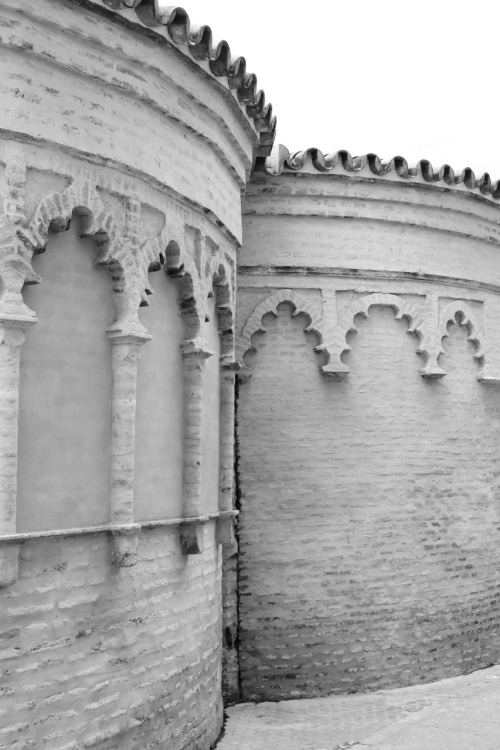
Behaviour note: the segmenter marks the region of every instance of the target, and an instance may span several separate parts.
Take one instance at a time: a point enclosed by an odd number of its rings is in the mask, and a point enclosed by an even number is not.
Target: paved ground
[[[277,703],[243,704],[229,708],[224,734],[216,746],[217,750],[468,750],[500,750],[500,665],[467,675],[420,686],[362,694],[305,700],[294,700]]]

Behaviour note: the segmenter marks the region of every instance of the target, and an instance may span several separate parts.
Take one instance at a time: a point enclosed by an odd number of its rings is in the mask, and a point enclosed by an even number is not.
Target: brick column
[[[235,411],[235,376],[240,367],[239,363],[235,362],[232,357],[222,355],[220,361],[221,374],[220,387],[220,455],[219,506],[219,515],[217,528],[218,536],[218,542],[231,549],[236,550],[236,545],[234,533],[233,506],[234,480],[234,433]]]
[[[144,332],[126,332],[109,328],[108,333],[112,346],[112,425],[111,450],[110,524],[112,539],[112,563],[118,567],[128,567],[136,565],[139,524],[134,523],[134,473],[135,427],[138,362],[141,346],[152,337]]]
[[[0,536],[16,534],[17,484],[18,432],[19,379],[20,371],[20,348],[25,339],[25,329],[36,321],[36,318],[9,319],[0,317]],[[18,575],[18,544],[8,544],[0,546],[0,586],[5,586],[14,582]]]
[[[185,340],[181,346],[183,358],[184,404],[183,486],[184,498],[184,507],[183,518],[188,519],[200,518],[201,514],[201,473],[202,451],[202,415],[203,393],[203,374],[205,367],[205,360],[213,354],[201,339]],[[201,550],[199,534],[199,524],[193,521],[181,524],[180,529],[180,535],[181,547],[183,554],[199,554]]]

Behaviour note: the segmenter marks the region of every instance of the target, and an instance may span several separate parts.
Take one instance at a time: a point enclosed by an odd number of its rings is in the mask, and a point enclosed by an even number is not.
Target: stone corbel
[[[20,347],[24,342],[26,329],[36,321],[34,314],[16,318],[4,316],[0,315],[0,535],[16,534],[18,436],[19,377],[20,373]],[[0,586],[5,586],[14,582],[18,575],[18,562],[19,544],[13,543],[0,548]]]
[[[111,547],[112,564],[117,567],[130,567],[137,563],[138,534],[141,524],[135,524],[133,507],[134,491],[135,416],[136,412],[138,358],[142,344],[153,338],[143,330],[133,330],[127,331],[113,325],[107,332],[112,345],[112,417],[111,462],[110,513]]]
[[[184,437],[183,452],[184,522],[179,526],[180,542],[183,554],[198,554],[202,552],[201,533],[201,524],[193,519],[201,519],[201,473],[202,451],[202,415],[203,375],[205,368],[205,360],[214,353],[206,348],[205,342],[200,338],[183,341],[181,348],[183,363],[184,403]]]

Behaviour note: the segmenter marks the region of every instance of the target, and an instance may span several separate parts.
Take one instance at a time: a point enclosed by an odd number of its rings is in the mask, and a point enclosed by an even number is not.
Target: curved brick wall
[[[397,174],[375,180],[367,169],[355,175],[316,173],[309,162],[300,172],[275,175],[256,172],[248,189],[244,209],[244,241],[239,274],[239,353],[243,366],[237,409],[240,500],[240,657],[243,697],[262,700],[351,692],[423,682],[481,668],[496,661],[500,619],[498,607],[500,512],[498,508],[500,324],[499,210],[494,201],[463,189],[452,190],[399,180]]]
[[[1,10],[2,112],[0,138],[0,275],[2,282],[0,309],[0,646],[1,665],[0,746],[65,748],[206,750],[215,741],[222,723],[222,691],[234,692],[237,675],[232,492],[235,278],[236,255],[241,239],[241,196],[260,142],[257,129],[226,78],[216,76],[200,54],[197,63],[185,45],[172,43],[162,28],[151,30],[132,9],[118,3],[41,1],[31,5],[14,0]]]

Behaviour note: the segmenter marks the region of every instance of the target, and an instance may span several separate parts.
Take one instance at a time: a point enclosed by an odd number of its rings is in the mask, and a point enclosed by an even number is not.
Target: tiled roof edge
[[[196,26],[191,23],[189,16],[181,6],[163,6],[159,0],[102,0],[103,5],[112,10],[134,9],[139,21],[149,28],[164,27],[174,45],[186,49],[195,60],[208,62],[211,73],[217,78],[226,77],[230,89],[236,91],[238,102],[245,107],[247,117],[252,120],[259,137],[258,156],[263,157],[270,154],[274,141],[276,129],[276,118],[272,115],[272,104],[266,104],[264,91],[257,89],[257,77],[252,73],[247,73],[245,57],[232,58],[229,44],[224,40],[217,42],[213,40],[211,28],[206,25]]]
[[[343,171],[347,173],[366,172],[378,177],[395,176],[404,180],[416,179],[428,183],[453,187],[462,186],[472,191],[477,190],[483,195],[498,201],[500,197],[500,179],[493,183],[489,174],[485,172],[478,180],[471,168],[465,168],[460,174],[456,174],[450,165],[445,164],[436,172],[429,160],[421,160],[412,168],[402,156],[395,156],[390,161],[384,162],[374,153],[354,157],[347,151],[343,150],[327,154],[316,148],[312,148],[292,153],[283,145],[279,145],[268,158],[259,159],[255,170],[278,176],[283,173],[301,171],[308,165],[317,171],[323,173]]]

